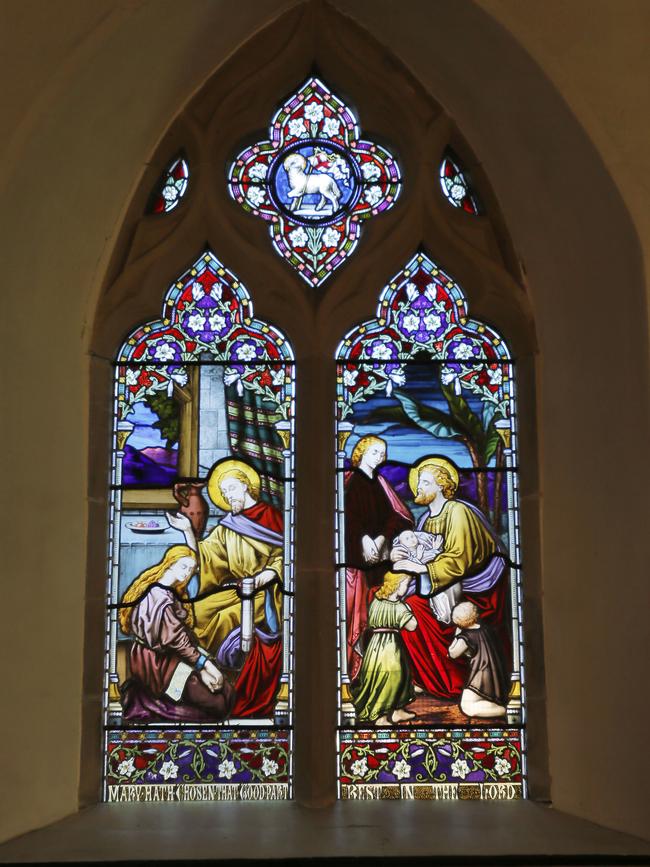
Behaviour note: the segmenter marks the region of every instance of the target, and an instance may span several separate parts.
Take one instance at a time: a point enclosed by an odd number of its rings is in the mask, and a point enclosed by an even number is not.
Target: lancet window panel
[[[341,798],[510,799],[526,796],[525,729],[521,626],[521,574],[515,366],[505,343],[494,329],[469,317],[465,296],[455,281],[424,253],[417,253],[381,292],[376,317],[355,328],[342,341],[337,352],[337,508],[336,521],[339,681],[338,731],[339,791]]]
[[[276,328],[255,318],[249,291],[207,250],[167,290],[160,319],[136,328],[120,348],[115,364],[114,417],[107,597],[105,697],[105,796],[106,801],[280,799],[291,797],[293,702],[294,357],[290,345]]]

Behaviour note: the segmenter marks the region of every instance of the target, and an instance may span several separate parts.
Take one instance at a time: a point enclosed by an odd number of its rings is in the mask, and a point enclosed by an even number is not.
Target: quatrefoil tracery
[[[318,286],[353,252],[359,239],[361,222],[392,207],[401,190],[400,171],[394,157],[380,145],[360,138],[359,125],[352,111],[317,78],[310,78],[277,112],[269,128],[270,139],[246,148],[231,165],[228,182],[231,195],[247,211],[269,222],[273,246],[311,286]]]

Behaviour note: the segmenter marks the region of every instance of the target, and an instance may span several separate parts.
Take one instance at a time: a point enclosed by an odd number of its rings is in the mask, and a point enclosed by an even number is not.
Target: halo
[[[459,476],[458,471],[452,462],[442,457],[434,456],[430,456],[423,459],[410,469],[408,478],[409,486],[414,496],[417,494],[417,488],[420,471],[427,467],[435,466],[446,470],[457,488],[459,484]]]
[[[259,490],[261,482],[259,474],[256,470],[246,463],[240,460],[234,459],[228,459],[218,463],[212,470],[209,476],[207,484],[208,494],[215,506],[226,511],[230,511],[230,506],[222,496],[220,485],[223,478],[229,475],[235,470],[242,473],[247,478],[250,488]]]

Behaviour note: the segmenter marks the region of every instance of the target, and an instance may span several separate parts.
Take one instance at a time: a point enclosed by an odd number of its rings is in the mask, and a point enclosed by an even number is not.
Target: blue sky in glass
[[[133,405],[133,411],[128,420],[135,425],[133,432],[129,437],[128,444],[137,450],[141,450],[145,448],[166,448],[166,442],[158,429],[152,426],[158,420],[158,416],[144,403],[140,402]],[[177,449],[177,444],[172,448]]]
[[[411,464],[418,456],[434,453],[444,454],[461,467],[472,467],[472,462],[468,450],[461,442],[448,438],[437,438],[423,430],[418,430],[390,422],[382,423],[367,421],[370,413],[379,408],[400,405],[394,396],[388,397],[382,391],[365,402],[354,405],[354,413],[345,420],[354,423],[354,433],[345,445],[348,458],[360,437],[370,434],[381,436],[387,443],[389,461]],[[406,383],[400,390],[419,403],[423,403],[445,412],[449,411],[448,405],[440,389],[437,366],[413,366],[406,365]],[[473,411],[480,416],[484,402],[464,389],[462,395]],[[495,466],[494,456],[488,466]]]

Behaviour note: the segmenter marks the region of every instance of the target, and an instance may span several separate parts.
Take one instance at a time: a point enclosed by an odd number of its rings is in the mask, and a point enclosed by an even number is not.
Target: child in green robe
[[[417,627],[417,622],[410,609],[401,601],[408,589],[411,576],[403,573],[387,572],[369,607],[368,616],[368,626],[372,633],[365,652],[358,678],[351,687],[358,723],[369,722],[377,726],[386,726],[415,718],[415,714],[403,708],[415,698],[408,660],[399,634],[400,630],[414,631]]]

